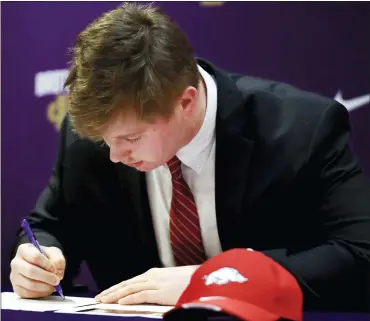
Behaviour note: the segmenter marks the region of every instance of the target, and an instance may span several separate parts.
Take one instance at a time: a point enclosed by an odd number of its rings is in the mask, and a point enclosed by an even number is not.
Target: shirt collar
[[[208,158],[215,140],[215,130],[217,106],[217,86],[215,81],[210,74],[207,73],[202,67],[198,65],[198,68],[205,83],[207,98],[207,102],[205,115],[202,126],[195,137],[186,145],[181,148],[176,155],[180,159],[182,163],[189,167],[199,174],[204,166]]]

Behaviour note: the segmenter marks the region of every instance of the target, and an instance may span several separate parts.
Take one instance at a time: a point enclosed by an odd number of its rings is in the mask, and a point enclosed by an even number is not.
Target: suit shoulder
[[[234,75],[234,81],[244,97],[246,113],[253,112],[257,121],[261,122],[261,126],[265,123],[270,125],[275,124],[275,126],[283,125],[286,128],[301,130],[303,126],[314,130],[325,114],[336,115],[344,115],[348,116],[348,110],[334,99],[281,82],[246,76]]]
[[[288,84],[245,76],[240,76],[235,78],[236,85],[242,93],[244,98],[244,111],[248,124],[253,128],[252,133],[254,140],[258,141],[261,148],[266,152],[269,150],[283,150],[289,155],[302,155],[307,154],[313,140],[316,136],[318,132],[323,133],[329,133],[339,126],[343,129],[348,129],[348,111],[344,106],[332,99],[312,92],[306,91]]]
[[[332,105],[337,103],[334,99],[306,90],[294,86],[286,83],[248,76],[233,75],[238,88],[242,93],[244,97],[249,99],[253,98],[254,102],[260,107],[267,106],[261,102],[270,101],[275,108],[285,108],[290,112],[294,111],[297,113],[308,113],[312,114],[321,113]]]

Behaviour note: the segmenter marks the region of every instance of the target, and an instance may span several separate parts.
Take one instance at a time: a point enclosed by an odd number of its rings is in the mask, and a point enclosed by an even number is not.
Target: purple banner
[[[370,74],[370,2],[360,2],[260,2],[234,2],[230,3],[216,2],[205,4],[201,2],[160,2],[159,4],[186,32],[198,56],[211,61],[220,67],[230,71],[281,81],[334,98],[343,103],[351,112],[354,148],[366,172],[370,173]],[[21,217],[25,216],[34,205],[37,197],[46,184],[55,159],[59,126],[67,108],[67,101],[62,88],[67,73],[66,69],[68,60],[67,49],[72,46],[77,33],[103,12],[115,8],[120,2],[6,2],[1,4],[2,24],[2,185],[2,284],[9,284],[9,254]],[[85,267],[79,281],[93,284]]]

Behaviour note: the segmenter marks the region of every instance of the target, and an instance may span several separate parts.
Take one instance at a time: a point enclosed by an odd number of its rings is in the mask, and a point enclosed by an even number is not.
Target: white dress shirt
[[[178,151],[177,156],[181,161],[183,176],[193,194],[197,207],[200,223],[201,235],[207,258],[210,258],[222,252],[217,227],[215,204],[215,150],[216,146],[215,135],[216,116],[217,106],[217,88],[216,83],[212,77],[202,68],[198,66],[200,72],[205,83],[207,95],[207,103],[204,121],[201,128],[196,136],[192,139],[190,143]],[[172,195],[172,189],[171,174],[166,164],[154,170],[146,173],[146,180],[149,199],[157,245],[159,255],[163,265],[167,267],[175,266],[170,242],[169,225],[169,219]]]

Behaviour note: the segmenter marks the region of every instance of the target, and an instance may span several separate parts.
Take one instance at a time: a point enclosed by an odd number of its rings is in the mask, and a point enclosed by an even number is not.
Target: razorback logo
[[[205,281],[205,285],[212,285],[210,284],[223,285],[232,282],[243,283],[248,281],[248,279],[242,275],[239,271],[234,268],[228,267],[223,267],[209,274],[204,276],[203,278]]]

